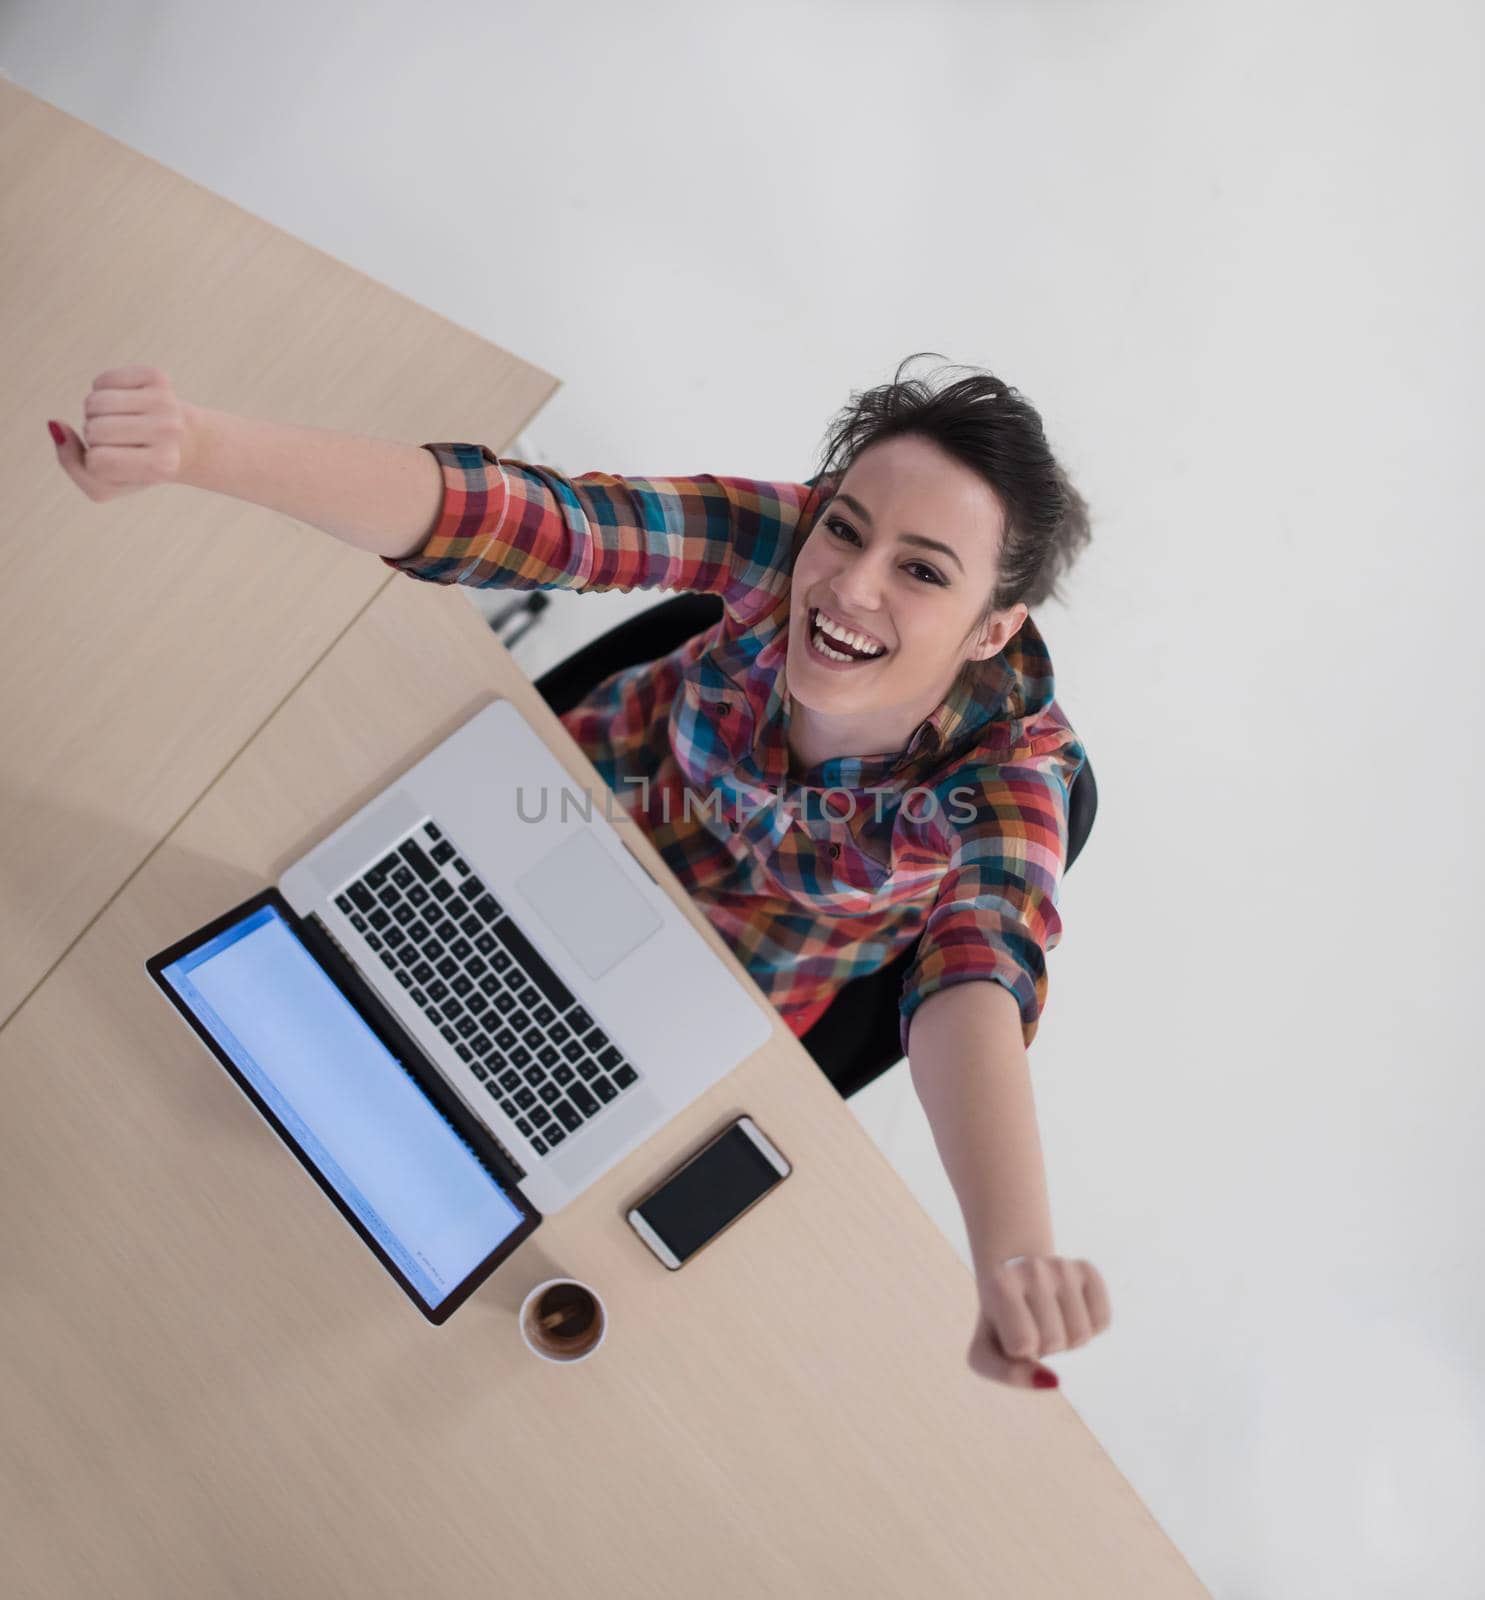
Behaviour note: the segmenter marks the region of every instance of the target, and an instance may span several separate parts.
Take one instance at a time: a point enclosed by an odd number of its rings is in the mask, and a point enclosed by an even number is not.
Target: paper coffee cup
[[[540,1283],[531,1290],[522,1303],[518,1320],[523,1343],[539,1357],[553,1362],[568,1363],[584,1360],[596,1352],[606,1338],[607,1316],[602,1300],[590,1286],[569,1278],[554,1278]]]

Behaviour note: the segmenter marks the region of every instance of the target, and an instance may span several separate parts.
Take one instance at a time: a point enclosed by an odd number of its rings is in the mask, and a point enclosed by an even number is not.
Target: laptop
[[[645,869],[609,820],[621,802],[601,783],[595,793],[575,781],[509,700],[487,705],[256,895],[146,961],[149,976],[430,1319],[440,1322],[531,1232],[769,1039],[777,1018],[764,999],[742,985]]]

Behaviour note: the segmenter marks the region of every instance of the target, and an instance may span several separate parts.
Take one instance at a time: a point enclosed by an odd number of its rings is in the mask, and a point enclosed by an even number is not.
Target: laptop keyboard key
[[[435,879],[438,875],[437,867],[414,840],[410,839],[403,842],[400,848],[400,852],[421,880],[426,883]]]
[[[548,1146],[541,1136],[533,1134],[530,1139],[531,1148],[539,1154],[545,1154],[548,1150]]]
[[[602,1076],[598,1076],[591,1080],[591,1087],[602,1102],[608,1103],[617,1096],[618,1091],[610,1081]]]
[[[568,1088],[568,1095],[585,1117],[592,1117],[600,1108],[599,1102],[583,1083],[575,1083]]]
[[[568,1132],[573,1132],[582,1126],[583,1117],[565,1100],[561,1100],[553,1107],[558,1117]]]
[[[511,919],[503,918],[496,929],[497,937],[553,1005],[560,1015],[574,1003],[574,998],[545,960]],[[528,983],[518,996],[529,1011],[540,1003],[541,993]]]
[[[625,1088],[637,1080],[638,1075],[633,1068],[626,1064],[613,1073],[613,1079],[616,1085],[621,1089]]]
[[[611,1072],[622,1062],[623,1058],[620,1052],[614,1046],[609,1046],[600,1053],[598,1058],[600,1065]]]

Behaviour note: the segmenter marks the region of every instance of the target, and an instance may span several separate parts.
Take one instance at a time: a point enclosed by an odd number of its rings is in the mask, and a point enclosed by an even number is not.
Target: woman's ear
[[[984,660],[1000,653],[1019,630],[1029,613],[1028,607],[1022,602],[1004,611],[995,611],[976,634],[975,644],[970,653],[972,659]]]

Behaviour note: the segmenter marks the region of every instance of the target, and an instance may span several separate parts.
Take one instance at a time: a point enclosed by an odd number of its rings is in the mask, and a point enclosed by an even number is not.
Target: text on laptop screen
[[[275,907],[267,905],[162,970],[163,975],[316,1167],[431,1307],[440,1303],[522,1223],[521,1211],[335,984]]]

